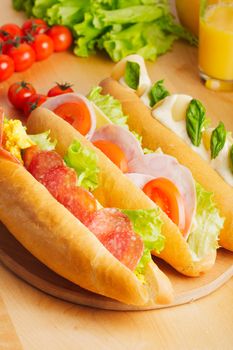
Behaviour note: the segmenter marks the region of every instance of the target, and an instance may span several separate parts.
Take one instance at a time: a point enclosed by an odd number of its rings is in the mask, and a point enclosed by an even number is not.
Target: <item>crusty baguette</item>
[[[60,275],[88,290],[110,297],[129,304],[140,305],[158,303],[168,303],[172,301],[172,288],[169,280],[161,271],[149,266],[146,275],[148,279],[148,285],[141,283],[133,273],[116,259],[82,223],[77,219],[62,205],[54,199],[44,186],[39,183],[24,167],[0,158],[0,219],[21,244],[43,263]]]
[[[233,251],[233,188],[222,179],[215,170],[211,168],[209,164],[196,153],[181,139],[174,133],[151,116],[150,109],[140,100],[136,94],[130,91],[111,78],[107,78],[99,84],[103,87],[102,94],[110,94],[120,101],[122,105],[124,113],[128,115],[128,122],[130,129],[139,133],[143,138],[143,146],[154,150],[160,146],[164,152],[177,158],[180,163],[188,167],[191,171],[196,181],[200,183],[205,189],[214,193],[214,200],[220,210],[221,216],[225,218],[224,226],[220,234],[220,245],[227,249]]]
[[[95,192],[95,196],[103,206],[116,207],[126,209],[148,209],[157,207],[153,202],[123,174],[100,150],[96,148],[69,124],[57,116],[52,112],[44,108],[40,107],[31,113],[27,123],[28,132],[33,134],[42,132],[46,130],[50,130],[52,138],[54,138],[58,141],[57,146],[57,151],[62,155],[64,155],[68,147],[75,138],[79,140],[83,144],[95,150],[99,157],[100,175],[100,186]],[[198,262],[193,261],[188,245],[181,234],[177,226],[161,211],[161,218],[163,221],[162,232],[166,239],[165,249],[161,252],[159,256],[170,264],[177,270],[182,273],[189,276],[197,276],[211,268],[214,264],[216,255],[215,253]]]

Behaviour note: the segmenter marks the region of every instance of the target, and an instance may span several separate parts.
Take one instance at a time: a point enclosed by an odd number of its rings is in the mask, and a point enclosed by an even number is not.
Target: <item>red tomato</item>
[[[42,104],[42,103],[46,101],[47,98],[48,97],[40,94],[35,94],[30,96],[25,102],[23,109],[25,117],[28,117],[32,111]]]
[[[26,43],[22,43],[9,49],[8,54],[14,61],[15,65],[15,71],[19,72],[27,69],[34,63],[35,59],[35,53],[31,46]]]
[[[49,57],[53,52],[54,50],[54,46],[53,41],[48,35],[44,34],[39,34],[35,36],[34,39],[31,44],[30,44],[33,49],[35,52],[36,61],[40,61],[45,59]]]
[[[123,173],[127,173],[128,172],[127,159],[124,153],[119,146],[109,141],[105,140],[98,140],[93,142],[93,144],[103,152],[114,164],[118,166]]]
[[[157,178],[150,181],[143,187],[143,191],[159,206],[179,228],[184,234],[185,224],[185,211],[184,202],[182,197],[177,187],[169,180],[165,178]]]
[[[57,83],[56,84],[56,85],[49,90],[47,94],[48,97],[52,97],[63,94],[73,92],[75,91],[71,88],[72,85],[68,83],[61,84]]]
[[[31,84],[24,81],[19,81],[21,82],[16,82],[11,85],[10,86],[8,90],[8,98],[9,100],[12,104],[14,106],[18,109],[23,109],[25,102],[29,97],[36,93],[36,91],[32,85]]]
[[[1,82],[7,79],[12,75],[15,70],[15,67],[14,62],[11,57],[10,57],[6,55],[0,54],[0,82]]]
[[[56,25],[54,26],[48,30],[47,34],[51,37],[54,43],[54,51],[58,52],[67,50],[71,45],[73,40],[71,32],[67,27],[59,25]]]
[[[39,146],[35,145],[33,146],[32,146],[28,148],[23,151],[23,156],[24,166],[28,169],[31,162],[33,158],[36,154],[40,152],[40,150]]]
[[[53,112],[65,120],[69,123],[77,130],[83,135],[86,135],[90,129],[91,125],[91,118],[89,110],[85,103],[81,100],[80,100],[76,102],[64,103],[60,105],[53,110]]]
[[[31,35],[44,34],[48,29],[48,27],[45,21],[41,19],[30,19],[25,21],[22,27],[22,30],[24,35],[31,34]]]
[[[0,35],[4,41],[15,39],[17,37],[22,37],[23,35],[23,33],[21,29],[18,25],[9,23],[10,24],[6,24],[0,27]]]

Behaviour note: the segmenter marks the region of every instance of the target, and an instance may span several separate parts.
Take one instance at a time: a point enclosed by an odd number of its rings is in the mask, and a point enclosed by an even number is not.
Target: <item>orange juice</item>
[[[204,15],[200,20],[199,33],[199,66],[201,73],[215,79],[233,81],[233,1],[227,3],[222,2],[216,5],[208,6]]]

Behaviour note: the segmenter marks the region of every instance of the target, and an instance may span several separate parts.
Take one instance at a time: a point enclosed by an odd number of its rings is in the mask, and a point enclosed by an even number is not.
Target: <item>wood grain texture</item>
[[[19,340],[11,320],[7,311],[6,307],[2,298],[0,294],[0,350],[22,350],[22,347]]]
[[[124,349],[135,350],[161,349],[172,350],[176,349],[195,350],[209,349],[214,350],[231,350],[233,342],[233,278],[214,293],[198,301],[174,308],[144,312],[119,312],[100,310],[83,307],[68,303],[49,296],[33,288],[15,276],[0,264],[0,289],[2,298],[22,344],[24,350],[77,350],[96,349],[107,350]],[[201,99],[207,108],[208,115],[216,122],[223,119],[228,129],[233,131],[233,93],[218,93],[207,90],[200,82],[197,73],[197,50],[182,43],[177,43],[173,51],[159,58],[156,64],[148,63],[149,75],[155,80],[165,78],[166,86],[173,92],[184,92]],[[28,71],[15,74],[9,81],[0,84],[0,104],[4,105],[9,114],[18,114],[7,101],[6,92],[9,84],[22,78],[33,83],[39,92],[44,93],[50,88],[54,81],[68,81],[74,84],[74,88],[82,93],[87,93],[90,88],[105,77],[109,76],[114,64],[103,55],[100,55],[86,59],[78,58],[68,53],[62,53],[51,56],[48,60],[36,64]],[[21,24],[24,18],[23,14],[17,13],[11,10],[11,0],[0,0],[0,24],[12,21]]]

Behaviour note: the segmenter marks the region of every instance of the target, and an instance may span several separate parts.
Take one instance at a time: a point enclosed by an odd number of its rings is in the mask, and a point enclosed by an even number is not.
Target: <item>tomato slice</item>
[[[39,152],[40,152],[40,150],[39,146],[35,145],[33,146],[32,146],[28,148],[23,151],[23,159],[25,168],[28,169],[31,162],[34,156]]]
[[[93,142],[93,144],[103,152],[116,166],[118,166],[123,173],[127,173],[128,171],[127,160],[125,155],[121,148],[117,145],[109,141],[103,140],[98,140]]]
[[[185,236],[185,208],[183,199],[178,189],[175,184],[166,178],[156,178],[156,179],[149,181],[143,188],[144,193],[148,195],[168,216],[179,228]]]
[[[0,147],[2,146],[3,136],[3,130],[4,116],[4,112],[2,108],[0,106]]]
[[[81,100],[80,100],[76,102],[70,102],[64,103],[60,105],[53,110],[53,112],[65,120],[69,123],[77,130],[83,135],[87,134],[91,127],[91,118],[89,110],[85,103]]]

